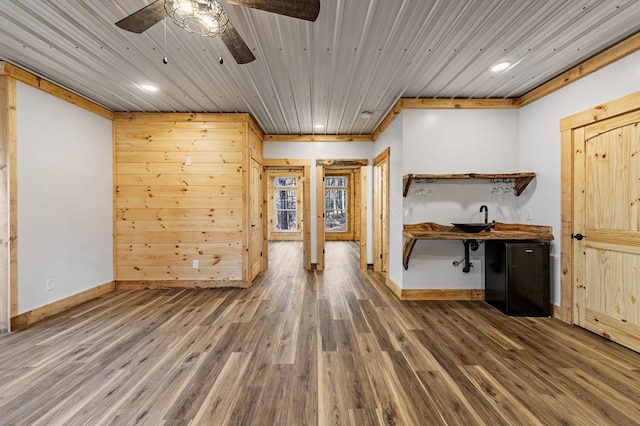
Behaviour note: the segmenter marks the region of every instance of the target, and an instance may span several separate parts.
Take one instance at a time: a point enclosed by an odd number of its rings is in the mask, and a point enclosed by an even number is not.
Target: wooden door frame
[[[316,164],[316,270],[324,270],[325,238],[325,212],[324,189],[324,166]]]
[[[310,198],[311,194],[310,189],[310,159],[271,159],[263,158],[263,166],[266,176],[266,170],[271,170],[280,168],[287,169],[297,169],[302,170],[303,192],[303,235],[303,265],[305,270],[311,270],[311,219]],[[264,195],[264,207],[267,208],[268,196],[266,189]],[[265,215],[265,226],[268,226],[268,215]],[[268,248],[265,246],[266,259],[268,260]]]
[[[325,266],[324,256],[325,228],[324,218],[325,214],[324,191],[324,186],[323,181],[326,168],[344,169],[351,168],[360,168],[360,180],[361,190],[360,217],[360,268],[365,271],[367,267],[366,258],[367,249],[366,216],[366,172],[369,161],[366,159],[316,159],[316,216],[317,258],[316,269],[323,270]]]
[[[357,233],[355,228],[357,215],[359,217],[360,212],[355,210],[356,203],[355,196],[360,190],[359,180],[356,179],[356,169],[335,169],[325,168],[324,174],[326,179],[328,177],[342,176],[346,177],[347,183],[347,230],[341,238],[340,233],[329,233],[325,231],[325,241],[343,240],[354,241]],[[357,181],[358,185],[357,192],[355,185]],[[358,167],[357,172],[361,172]]]
[[[265,195],[263,174],[264,176],[264,167],[260,159],[250,154],[249,159],[249,172],[246,178],[247,184],[247,202],[245,210],[247,221],[246,243],[249,248],[247,255],[247,264],[245,272],[246,281],[249,287],[261,271],[266,270],[265,256],[263,256],[265,248],[265,228],[264,199]],[[262,242],[261,247],[256,247],[253,238],[254,229],[252,221],[254,221],[253,200],[254,183],[252,174],[254,169],[254,161],[256,165],[256,169],[259,174],[258,179],[258,204],[260,211],[260,216],[256,222],[262,224]],[[254,253],[257,257],[258,252],[260,255],[260,269],[254,274]]]
[[[373,159],[373,165],[374,170],[373,177],[373,200],[374,208],[373,212],[374,218],[373,224],[374,250],[374,260],[373,267],[374,271],[388,272],[389,232],[389,186],[390,182],[389,171],[390,147],[388,147]],[[386,164],[387,173],[385,181],[381,184],[376,178],[376,170],[382,163]],[[379,192],[381,196],[381,200],[376,197]],[[378,216],[382,219],[381,223],[376,216]]]
[[[591,108],[576,114],[564,118],[560,121],[561,141],[561,277],[561,291],[560,306],[554,306],[554,316],[568,323],[579,324],[578,313],[575,308],[575,299],[577,292],[582,291],[582,284],[575,283],[576,273],[574,269],[574,241],[570,236],[581,231],[578,224],[574,223],[574,212],[580,194],[574,194],[574,173],[579,166],[575,160],[576,148],[574,144],[574,130],[627,113],[640,110],[640,91],[631,94]]]
[[[304,191],[304,172],[303,168],[276,168],[270,167],[265,169],[266,191],[265,195],[266,205],[267,230],[266,235],[268,241],[302,241],[303,237],[302,233],[304,228],[303,215],[303,204],[305,196]],[[296,221],[297,231],[277,231],[273,229],[273,221],[275,214],[275,200],[273,199],[275,188],[274,182],[276,177],[295,177],[297,182],[296,189]]]
[[[367,240],[368,236],[367,231],[367,213],[368,209],[367,204],[367,178],[368,166],[361,166],[360,171],[360,186],[361,184],[360,193],[360,270],[366,271],[368,267],[367,258],[367,250],[368,244]]]
[[[4,203],[0,213],[0,333],[11,331],[11,318],[17,316],[18,312],[17,238],[17,113],[17,86],[15,78],[5,75],[0,75],[0,196]]]

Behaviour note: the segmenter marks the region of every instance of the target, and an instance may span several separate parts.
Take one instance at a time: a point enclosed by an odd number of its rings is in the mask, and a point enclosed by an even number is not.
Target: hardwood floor
[[[327,242],[325,272],[303,271],[301,243],[281,242],[270,245],[270,269],[249,289],[118,291],[89,302],[24,331],[0,336],[0,425],[112,424],[187,425],[326,425],[330,424],[465,425],[477,424],[566,425],[628,425],[640,422],[640,355],[587,332],[552,319],[507,317],[482,302],[399,302],[383,284],[373,284],[357,268],[358,247],[353,243]]]

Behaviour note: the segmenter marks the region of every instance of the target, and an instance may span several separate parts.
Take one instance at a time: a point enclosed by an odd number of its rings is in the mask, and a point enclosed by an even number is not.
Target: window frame
[[[350,203],[351,201],[349,179],[349,175],[345,174],[341,174],[337,175],[325,175],[325,181],[324,190],[325,194],[324,198],[325,218],[325,233],[342,234],[350,232],[349,225]],[[334,208],[330,209],[327,208],[327,193],[330,191],[342,191],[343,194],[342,201],[343,208],[336,208],[334,202]],[[330,212],[341,212],[344,222],[344,228],[336,229],[328,228],[329,219],[333,218],[330,214]],[[329,179],[344,179],[344,185],[328,185]],[[337,197],[332,199],[337,200]]]

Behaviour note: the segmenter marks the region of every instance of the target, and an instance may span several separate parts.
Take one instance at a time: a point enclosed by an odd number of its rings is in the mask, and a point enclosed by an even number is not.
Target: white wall
[[[555,238],[552,248],[552,303],[559,303],[560,266],[559,261],[561,215],[560,206],[560,140],[559,123],[562,118],[640,90],[640,52],[636,52],[519,110],[404,110],[375,142],[374,155],[392,145],[391,190],[392,217],[390,227],[390,277],[404,288],[483,288],[483,248],[471,255],[474,266],[471,273],[465,274],[450,264],[463,258],[463,248],[461,242],[419,241],[416,245],[407,271],[398,275],[397,269],[401,267],[401,223],[480,221],[479,205],[488,204],[490,213],[489,220],[528,223],[552,226]],[[417,195],[413,185],[406,199],[398,196],[403,174],[412,173],[513,172],[511,171],[534,171],[538,176],[518,198],[504,196],[500,201],[490,195],[491,184],[484,181],[440,181],[423,187],[431,192],[429,196]],[[394,208],[401,201],[403,206],[401,219]],[[401,163],[395,162],[394,152],[401,155]],[[525,217],[528,211],[533,215],[530,221]]]
[[[263,157],[269,159],[308,159],[311,167],[310,187],[311,195],[310,203],[311,213],[311,263],[317,263],[316,249],[317,245],[316,200],[316,172],[315,167],[317,159],[366,159],[370,161],[367,170],[367,205],[372,206],[371,194],[372,182],[371,184],[372,169],[371,165],[373,142],[346,143],[342,142],[264,142]],[[371,209],[368,209],[367,226],[367,263],[373,263],[372,226]]]
[[[640,52],[636,52],[527,106],[520,109],[519,150],[519,164],[522,169],[535,171],[537,175],[534,190],[528,190],[522,200],[522,210],[530,209],[533,213],[533,223],[552,226],[555,238],[552,257],[552,302],[558,304],[560,300],[560,265],[559,261],[561,220],[561,201],[560,173],[561,169],[559,124],[561,119],[571,115],[640,90]]]
[[[416,173],[440,174],[453,173],[504,173],[520,171],[518,165],[518,111],[514,109],[460,110],[415,110],[404,110],[402,114],[403,136],[403,174]],[[518,199],[514,195],[498,197],[491,194],[491,190],[495,185],[486,180],[441,180],[432,184],[412,185],[407,196],[403,200],[404,224],[434,222],[447,225],[453,222],[480,222],[485,219],[479,212],[481,204],[489,207],[489,221],[517,222],[519,218]],[[404,272],[402,283],[405,289],[483,289],[483,244],[477,252],[471,252],[472,270],[468,273],[462,272],[462,265],[454,267],[452,262],[464,259],[464,247],[461,241],[418,241],[415,246],[410,261],[408,270]],[[418,195],[415,190],[421,187],[425,189],[429,195]]]
[[[98,116],[30,86],[17,83],[17,171],[18,193],[18,311],[22,313],[108,282],[113,281],[112,124],[110,120]],[[55,279],[55,289],[47,292],[46,283],[48,279]]]

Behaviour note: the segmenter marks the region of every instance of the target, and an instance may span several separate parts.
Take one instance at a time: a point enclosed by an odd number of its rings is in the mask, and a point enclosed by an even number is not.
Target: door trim
[[[389,187],[390,183],[389,170],[390,146],[376,156],[373,162],[373,167],[374,171],[373,176],[373,228],[374,262],[373,267],[374,271],[384,272],[388,272],[389,236]],[[386,164],[386,174],[384,180],[377,181],[378,173],[376,172],[382,164]],[[379,192],[380,198],[377,197]],[[383,176],[379,176],[381,180]],[[381,221],[376,217],[380,217]]]
[[[289,170],[294,169],[302,170],[303,190],[303,257],[304,270],[311,270],[311,218],[310,199],[311,195],[310,188],[310,159],[269,159],[265,158],[263,161],[263,166],[265,170],[265,176],[267,170],[272,170],[280,168]],[[268,194],[265,190],[264,198],[265,208],[268,201]],[[266,259],[268,259],[268,247],[265,247]],[[265,215],[265,223],[267,220],[267,215]]]
[[[316,213],[317,261],[316,266],[318,270],[323,270],[325,266],[324,245],[325,247],[325,230],[324,215],[325,211],[324,194],[324,185],[323,181],[325,173],[325,169],[360,169],[360,185],[365,191],[361,191],[360,216],[361,224],[360,241],[360,268],[366,270],[367,266],[366,259],[367,248],[366,217],[367,208],[366,204],[366,170],[370,161],[366,159],[316,159]]]
[[[574,259],[574,241],[570,236],[580,230],[574,220],[574,211],[577,204],[574,189],[574,174],[578,166],[575,161],[574,130],[595,123],[617,116],[640,110],[640,91],[628,95],[588,109],[564,118],[560,121],[561,139],[561,259],[560,307],[554,306],[554,317],[568,323],[579,324],[579,313],[575,308],[576,298],[581,296],[583,285],[575,282]]]
[[[316,270],[324,270],[324,258],[325,236],[325,211],[324,188],[324,166],[320,165],[316,165]]]
[[[0,304],[0,333],[11,331],[11,318],[18,314],[17,227],[17,174],[16,170],[17,158],[17,87],[15,78],[7,76],[0,76],[0,166],[0,179],[3,183],[0,187],[1,196],[4,204],[0,212],[0,242]]]

